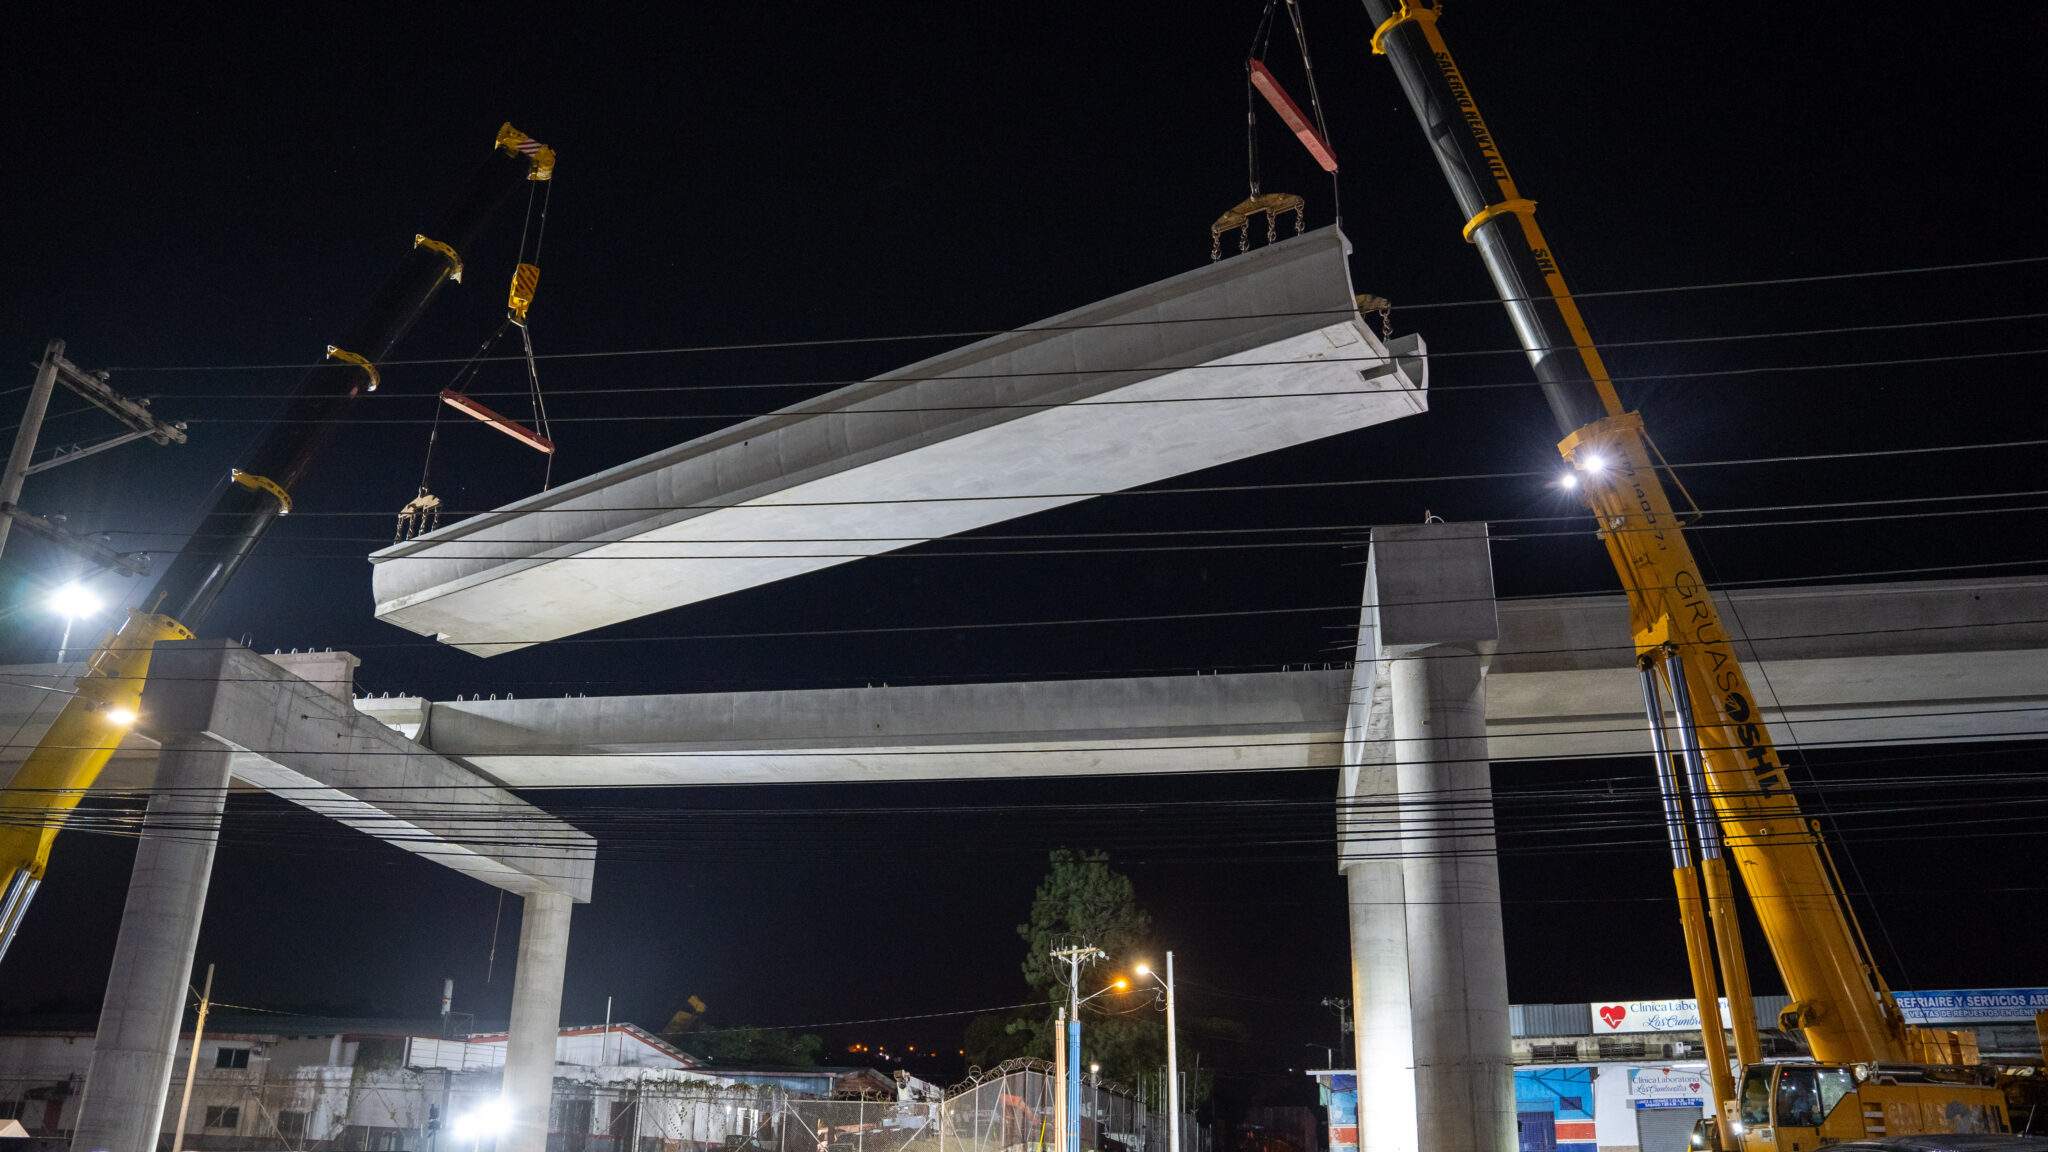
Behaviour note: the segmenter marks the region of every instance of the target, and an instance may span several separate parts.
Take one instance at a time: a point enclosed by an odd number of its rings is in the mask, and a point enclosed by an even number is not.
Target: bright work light
[[[497,1137],[509,1130],[512,1118],[512,1110],[509,1100],[501,1096],[484,1102],[468,1112],[455,1118],[451,1125],[451,1133],[458,1141],[479,1142]]]
[[[86,618],[95,615],[101,610],[102,604],[92,592],[76,582],[64,585],[53,592],[46,603],[49,610],[68,619]]]

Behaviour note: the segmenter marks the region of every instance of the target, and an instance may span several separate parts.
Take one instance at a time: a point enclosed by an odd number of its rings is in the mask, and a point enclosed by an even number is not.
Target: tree
[[[968,1065],[988,1070],[1009,1059],[1029,1056],[1050,1060],[1053,1054],[1049,1046],[1039,1045],[1041,1038],[1022,1026],[1029,1017],[1017,1012],[984,1014],[974,1017],[966,1027],[962,1045]]]
[[[1135,1086],[1142,1078],[1157,1078],[1164,1063],[1165,1035],[1161,1002],[1149,983],[1131,974],[1131,965],[1152,958],[1150,916],[1138,906],[1131,879],[1110,867],[1106,853],[1061,849],[1051,852],[1048,873],[1036,891],[1027,922],[1017,928],[1028,947],[1021,968],[1028,984],[1047,999],[1048,1009],[1011,1023],[1009,1031],[1027,1042],[1030,1054],[1050,1056],[1055,1039],[1051,1008],[1067,1001],[1068,966],[1050,955],[1055,948],[1089,943],[1108,953],[1110,959],[1082,970],[1080,995],[1085,998],[1109,986],[1120,975],[1132,982],[1127,992],[1110,991],[1083,1007],[1083,1062],[1101,1064],[1103,1077]]]
[[[796,1035],[784,1030],[740,1027],[694,1032],[669,1038],[689,1053],[717,1064],[780,1067],[814,1067],[824,1050],[824,1041],[815,1034]]]

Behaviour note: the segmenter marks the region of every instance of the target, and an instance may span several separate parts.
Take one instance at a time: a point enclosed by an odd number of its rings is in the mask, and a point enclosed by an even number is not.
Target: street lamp
[[[1173,977],[1173,954],[1170,950],[1166,952],[1166,972],[1163,980],[1145,964],[1138,964],[1134,970],[1138,976],[1150,978],[1164,990],[1166,998],[1169,1152],[1181,1152],[1180,1137],[1181,1113],[1177,1061],[1176,1022],[1176,1006]]]
[[[99,597],[74,580],[55,590],[46,601],[46,607],[54,613],[62,616],[65,621],[64,629],[57,656],[59,664],[64,661],[73,624],[79,619],[89,618],[98,614],[102,607]]]

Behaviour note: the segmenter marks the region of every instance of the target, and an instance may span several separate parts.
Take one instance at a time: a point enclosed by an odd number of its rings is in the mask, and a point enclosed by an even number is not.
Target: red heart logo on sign
[[[1691,1082],[1689,1085],[1689,1089],[1695,1092],[1699,1091],[1701,1087],[1700,1082]]]
[[[1598,1013],[1602,1021],[1610,1028],[1617,1028],[1627,1014],[1626,1008],[1621,1005],[1610,1004],[1601,1006]]]

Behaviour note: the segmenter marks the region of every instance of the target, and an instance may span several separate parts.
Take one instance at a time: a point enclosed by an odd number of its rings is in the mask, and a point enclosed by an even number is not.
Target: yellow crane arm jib
[[[1558,447],[1579,478],[1580,488],[1628,594],[1636,649],[1647,656],[1671,647],[1683,664],[1714,809],[1791,996],[1802,1010],[1802,1024],[1814,1057],[1824,1062],[1899,1061],[1909,1057],[1903,1024],[1836,894],[1817,834],[1802,814],[1745,673],[1651,458],[1639,413],[1627,412],[1594,421],[1567,436]]]
[[[111,758],[133,721],[123,723],[120,713],[136,714],[154,646],[160,640],[191,639],[192,633],[171,617],[136,611],[93,654],[71,697],[0,795],[0,883],[22,870],[40,879],[58,831]]]

